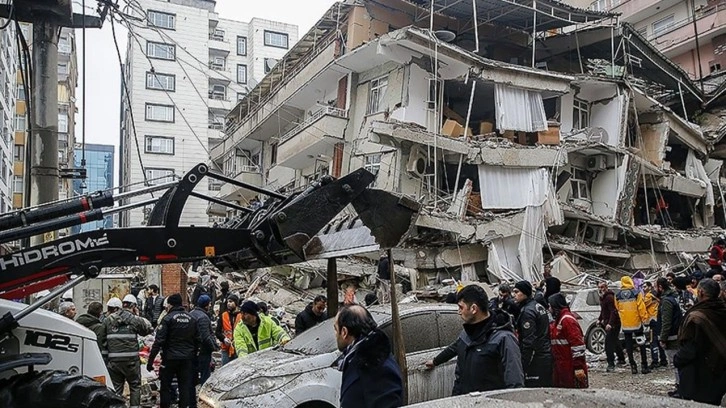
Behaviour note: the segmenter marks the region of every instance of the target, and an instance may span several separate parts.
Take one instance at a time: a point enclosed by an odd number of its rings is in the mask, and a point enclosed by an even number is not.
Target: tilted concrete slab
[[[394,139],[412,142],[423,145],[432,146],[436,145],[438,149],[466,155],[476,154],[478,149],[473,149],[467,142],[440,135],[436,135],[423,129],[416,129],[404,124],[390,122],[376,121],[371,124],[370,131],[372,134],[378,136],[378,141],[374,136],[371,141],[396,147],[401,144],[389,139]]]
[[[526,167],[533,168],[563,166],[568,162],[567,154],[555,148],[498,147],[494,148],[484,147],[480,149],[480,153],[474,160],[475,164],[498,165],[512,167]]]
[[[675,234],[669,234],[660,241],[653,241],[655,252],[672,252],[701,253],[707,251],[712,244],[713,238],[709,236],[677,235]]]
[[[695,180],[689,179],[679,174],[672,174],[658,179],[657,183],[657,187],[680,194],[681,195],[692,197],[704,197],[707,191],[706,186]]]
[[[492,221],[483,221],[479,224],[471,224],[471,223],[448,218],[429,215],[420,215],[416,222],[416,226],[430,228],[450,232],[459,235],[460,239],[477,242],[485,243],[494,239],[503,238],[520,235],[524,224],[524,211],[516,214],[501,217]]]

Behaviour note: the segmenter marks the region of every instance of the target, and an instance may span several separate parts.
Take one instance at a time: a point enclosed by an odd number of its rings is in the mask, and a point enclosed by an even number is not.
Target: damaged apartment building
[[[708,159],[712,146],[697,127],[675,112],[678,105],[686,109],[685,98],[663,100],[662,88],[683,89],[681,96],[695,88],[688,76],[644,41],[633,42],[612,14],[574,8],[553,0],[540,0],[524,5],[502,0],[431,1],[415,0],[347,0],[334,4],[309,32],[272,68],[271,72],[244,97],[226,118],[225,137],[211,149],[211,158],[230,178],[286,193],[300,191],[325,174],[339,177],[363,166],[376,175],[375,187],[410,197],[423,205],[414,232],[394,253],[395,261],[424,275],[417,280],[422,287],[446,276],[466,280],[541,280],[547,264],[561,252],[582,270],[615,271],[654,270],[679,264],[685,254],[703,253],[726,220],[719,214],[721,161]],[[345,238],[346,247],[321,256],[365,255],[377,259],[377,245],[366,232]],[[257,194],[225,183],[218,198],[247,206]],[[607,54],[596,40],[572,35],[583,28],[608,30]],[[361,223],[347,222],[325,229],[325,235],[346,234]],[[213,203],[209,214],[230,216],[230,209]],[[592,47],[572,48],[581,40]]]

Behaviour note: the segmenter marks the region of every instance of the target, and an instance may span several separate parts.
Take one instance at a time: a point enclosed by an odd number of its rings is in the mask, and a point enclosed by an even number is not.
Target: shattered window
[[[382,110],[383,106],[383,99],[385,96],[386,91],[388,82],[388,76],[375,79],[370,82],[369,97],[368,101],[367,114],[371,114],[376,113]]]
[[[372,173],[376,178],[381,166],[381,153],[365,155],[364,169]]]
[[[578,169],[574,169],[573,174],[570,180],[571,181],[572,193],[571,197],[574,199],[590,200],[590,197],[587,179],[587,172],[584,170]]]
[[[590,111],[588,102],[574,97],[573,106],[573,129],[577,130],[582,129],[589,127],[589,121]]]

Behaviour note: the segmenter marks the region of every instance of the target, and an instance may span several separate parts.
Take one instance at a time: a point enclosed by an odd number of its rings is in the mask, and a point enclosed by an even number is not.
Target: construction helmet
[[[110,308],[122,308],[122,301],[117,297],[112,297],[107,303],[107,307]]]
[[[131,294],[127,294],[123,299],[122,303],[129,303],[136,304],[137,302],[137,300],[135,296]]]

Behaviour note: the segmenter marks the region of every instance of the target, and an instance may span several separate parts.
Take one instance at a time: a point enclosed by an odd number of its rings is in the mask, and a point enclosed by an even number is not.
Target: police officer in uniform
[[[192,395],[194,371],[193,363],[202,340],[196,321],[182,306],[182,298],[180,294],[173,294],[166,299],[170,309],[168,314],[160,321],[158,330],[152,347],[146,369],[153,370],[153,361],[160,351],[162,356],[160,374],[161,387],[160,394],[160,408],[167,408],[171,407],[171,390],[173,378],[177,378],[179,390],[179,408],[188,408],[196,396]]]
[[[525,387],[531,388],[538,387],[552,387],[553,362],[551,351],[551,343],[549,333],[549,318],[547,310],[532,297],[533,287],[529,281],[521,281],[515,284],[513,291],[514,300],[519,304],[520,311],[517,321],[517,325],[522,361],[522,367],[525,374]]]
[[[107,303],[109,315],[104,321],[100,333],[99,341],[102,345],[102,353],[108,362],[107,367],[116,393],[122,395],[124,388],[124,383],[128,381],[130,392],[130,408],[139,408],[141,397],[141,380],[138,335],[145,336],[151,333],[153,329],[149,321],[134,314],[138,303],[133,295],[127,295],[123,301],[116,297],[110,299]]]

